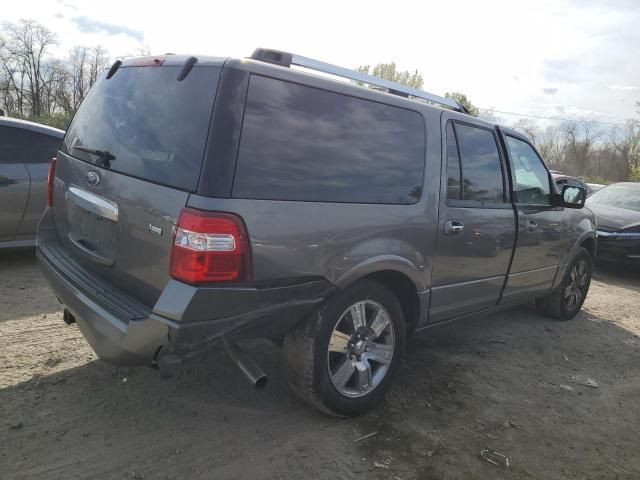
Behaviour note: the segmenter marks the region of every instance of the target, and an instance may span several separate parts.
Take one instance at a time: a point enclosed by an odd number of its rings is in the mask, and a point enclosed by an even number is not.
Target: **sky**
[[[441,95],[448,91],[464,92],[478,107],[531,115],[578,119],[587,118],[601,122],[622,123],[628,119],[640,119],[634,102],[640,101],[640,0],[439,1],[395,2],[324,0],[320,2],[229,0],[225,2],[200,0],[157,1],[22,0],[3,3],[1,20],[9,22],[28,17],[42,23],[58,35],[57,55],[65,55],[74,45],[105,46],[114,57],[135,52],[146,46],[154,55],[169,52],[238,57],[248,56],[257,47],[276,48],[347,67],[395,61],[400,69],[419,70],[424,78],[424,90]],[[500,114],[511,123],[521,117]]]

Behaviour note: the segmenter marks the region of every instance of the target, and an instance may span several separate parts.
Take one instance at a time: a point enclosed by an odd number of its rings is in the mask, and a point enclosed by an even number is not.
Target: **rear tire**
[[[575,317],[582,307],[589,289],[593,267],[593,259],[588,251],[584,248],[580,247],[568,266],[563,279],[559,286],[553,292],[542,298],[536,300],[536,306],[538,310],[545,315],[560,321],[566,321]]]
[[[335,416],[353,416],[366,412],[383,399],[402,358],[405,341],[405,324],[400,303],[391,291],[376,281],[362,280],[335,295],[287,334],[284,340],[284,367],[285,377],[292,391],[300,398],[321,411]]]

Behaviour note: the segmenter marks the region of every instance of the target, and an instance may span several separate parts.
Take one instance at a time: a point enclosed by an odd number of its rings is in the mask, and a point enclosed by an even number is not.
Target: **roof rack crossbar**
[[[259,48],[254,51],[251,58],[287,67],[293,65],[337,76],[351,80],[377,86],[388,90],[389,93],[402,96],[409,96],[423,99],[438,104],[447,106],[455,110],[467,113],[462,105],[454,99],[444,97],[433,94],[391,81],[346,68],[324,62],[306,57],[276,50],[264,49]]]

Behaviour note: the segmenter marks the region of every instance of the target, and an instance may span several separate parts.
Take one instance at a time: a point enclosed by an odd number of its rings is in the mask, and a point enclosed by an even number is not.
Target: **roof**
[[[158,55],[135,57],[129,57],[122,60],[121,67],[139,66],[147,61],[155,59],[163,59],[162,65],[171,66],[181,66],[185,64],[187,60],[193,57],[197,58],[197,63],[195,63],[194,67],[199,67],[222,66],[228,58],[224,57],[220,57],[208,55],[199,55],[177,54],[168,53],[163,55]]]
[[[64,135],[65,131],[42,124],[5,116],[0,116],[0,126],[5,126],[30,130],[47,135],[53,136],[61,139]]]

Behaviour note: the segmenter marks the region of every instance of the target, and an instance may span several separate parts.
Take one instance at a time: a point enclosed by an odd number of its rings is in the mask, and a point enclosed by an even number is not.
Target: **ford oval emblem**
[[[85,179],[87,183],[91,186],[95,186],[99,184],[100,182],[100,176],[94,171],[90,171],[85,175]]]

